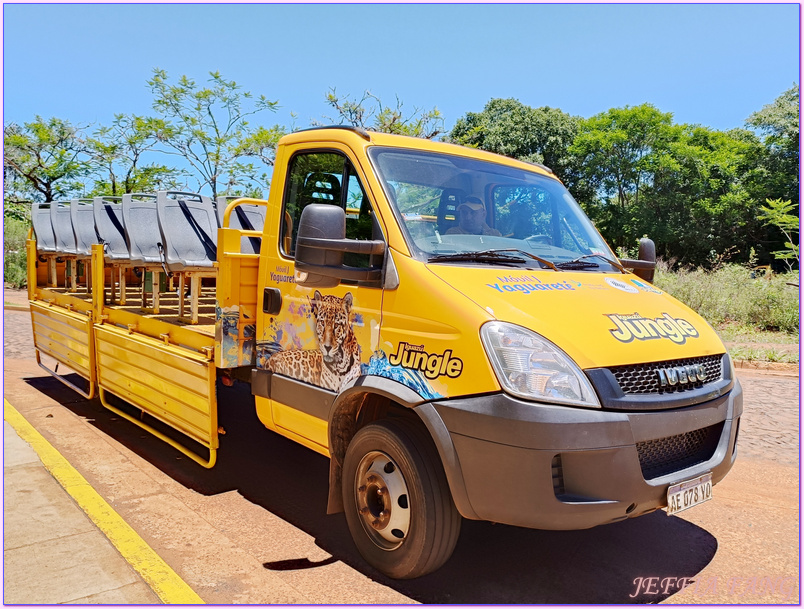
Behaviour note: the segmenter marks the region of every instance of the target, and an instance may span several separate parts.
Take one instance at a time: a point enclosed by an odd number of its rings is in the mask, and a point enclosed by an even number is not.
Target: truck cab
[[[346,129],[322,129],[295,133],[282,140],[276,164],[288,170],[274,177],[260,263],[253,390],[259,417],[266,426],[331,458],[330,511],[344,510],[362,553],[384,570],[395,577],[412,576],[397,569],[406,546],[427,545],[415,535],[432,536],[416,519],[416,509],[433,521],[438,510],[471,518],[544,529],[579,529],[639,516],[667,505],[669,487],[700,477],[702,498],[733,464],[742,393],[725,348],[711,327],[696,313],[649,283],[648,265],[631,260],[640,276],[626,270],[558,179],[545,168],[450,144]],[[412,471],[413,446],[434,462],[432,486],[444,486],[441,499],[417,487],[423,471]],[[436,544],[449,544],[455,532],[445,525]]]

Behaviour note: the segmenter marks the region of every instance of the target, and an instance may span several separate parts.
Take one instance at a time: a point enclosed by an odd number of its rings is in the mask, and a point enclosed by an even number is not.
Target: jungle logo
[[[679,318],[675,318],[664,312],[660,318],[646,318],[636,312],[632,314],[609,314],[605,315],[614,323],[615,328],[609,330],[614,338],[623,343],[629,343],[636,339],[642,341],[660,339],[668,339],[677,344],[684,344],[688,338],[697,338],[699,334],[696,328],[686,320]]]
[[[400,342],[397,351],[388,358],[391,365],[418,370],[431,380],[443,375],[453,378],[460,376],[463,368],[463,363],[461,359],[453,356],[452,350],[447,350],[441,354],[432,354],[425,351],[423,345],[412,345],[405,342]]]

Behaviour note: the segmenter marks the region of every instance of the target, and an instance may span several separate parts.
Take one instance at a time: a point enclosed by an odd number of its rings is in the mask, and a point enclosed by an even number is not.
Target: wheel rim
[[[364,456],[360,462],[355,480],[355,497],[359,518],[369,538],[379,547],[386,550],[393,550],[400,546],[407,537],[410,526],[410,511],[407,485],[399,468],[388,455],[379,451],[371,451]]]

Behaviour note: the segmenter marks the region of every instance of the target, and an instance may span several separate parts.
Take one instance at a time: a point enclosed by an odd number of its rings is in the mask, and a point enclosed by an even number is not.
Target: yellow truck
[[[160,192],[35,205],[28,249],[29,295],[36,349],[84,377],[84,383],[39,364],[86,396],[161,437],[205,467],[214,466],[219,444],[217,387],[249,382],[257,414],[265,427],[330,458],[328,513],[344,512],[356,547],[371,566],[393,578],[413,578],[436,570],[452,555],[463,517],[542,529],[581,529],[632,518],[664,508],[671,514],[706,501],[734,463],[743,395],[725,346],[701,316],[652,285],[655,258],[652,242],[643,239],[638,260],[618,260],[560,181],[545,167],[455,145],[343,127],[297,131],[279,141],[269,199],[212,199],[193,193]]]

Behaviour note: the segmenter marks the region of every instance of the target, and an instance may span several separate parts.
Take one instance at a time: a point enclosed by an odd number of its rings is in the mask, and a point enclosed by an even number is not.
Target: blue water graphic
[[[415,391],[422,397],[429,400],[437,399],[445,396],[433,390],[428,381],[423,377],[422,373],[416,370],[411,370],[398,366],[392,366],[388,361],[386,354],[382,351],[375,351],[371,357],[368,364],[361,364],[361,372],[366,375],[376,375],[394,380],[406,386]]]

